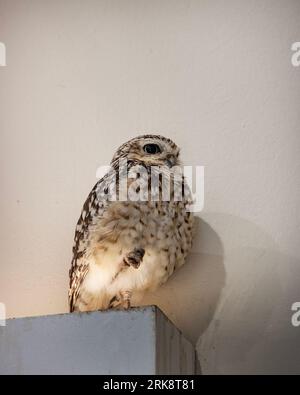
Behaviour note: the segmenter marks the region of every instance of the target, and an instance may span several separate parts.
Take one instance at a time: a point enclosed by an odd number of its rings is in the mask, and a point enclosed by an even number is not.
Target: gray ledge
[[[12,319],[6,320],[6,326],[0,328],[0,374],[133,374],[195,374],[195,349],[183,336],[180,332],[156,306],[131,309],[127,311],[116,311],[112,310],[100,312],[64,314],[45,316]]]

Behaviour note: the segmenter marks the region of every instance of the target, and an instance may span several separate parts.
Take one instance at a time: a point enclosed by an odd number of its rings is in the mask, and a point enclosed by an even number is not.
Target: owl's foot
[[[123,261],[126,266],[133,266],[134,268],[138,268],[143,259],[145,252],[146,251],[142,248],[135,248],[134,250],[130,252],[124,257]]]
[[[111,308],[117,308],[120,304],[120,298],[118,296],[114,296],[110,301],[109,304],[109,308],[108,306],[109,310]]]
[[[131,307],[131,300],[132,292],[130,291],[123,291],[125,292],[121,292],[122,302],[122,307],[127,310],[128,309]]]

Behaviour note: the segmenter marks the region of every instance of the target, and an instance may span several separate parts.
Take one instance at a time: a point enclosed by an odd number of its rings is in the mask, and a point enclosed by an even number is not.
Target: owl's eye
[[[148,154],[156,154],[161,152],[161,151],[160,147],[156,144],[146,144],[143,148],[144,152],[146,152]]]

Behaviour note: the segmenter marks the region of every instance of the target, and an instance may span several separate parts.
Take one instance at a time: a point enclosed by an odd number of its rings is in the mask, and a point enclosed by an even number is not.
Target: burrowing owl
[[[84,204],[76,229],[73,250],[73,258],[70,271],[70,284],[69,295],[70,311],[88,311],[112,308],[127,308],[138,303],[145,291],[154,290],[168,279],[175,269],[183,265],[192,243],[192,229],[193,217],[189,209],[191,202],[190,194],[183,177],[175,176],[174,170],[179,168],[179,149],[170,139],[157,135],[144,135],[132,139],[118,149],[112,160],[110,169],[104,177],[96,183]]]

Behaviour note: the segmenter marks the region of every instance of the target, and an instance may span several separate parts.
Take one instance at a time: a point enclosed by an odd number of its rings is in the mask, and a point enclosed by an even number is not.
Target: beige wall
[[[97,165],[108,164],[116,147],[139,132],[158,132],[174,139],[182,148],[185,164],[205,165],[205,207],[198,222],[198,230],[192,254],[187,265],[175,275],[162,290],[144,302],[156,302],[197,346],[204,373],[300,372],[300,329],[290,325],[292,302],[300,301],[299,184],[300,162],[300,69],[291,65],[291,44],[300,40],[300,2],[296,0],[231,1],[68,1],[0,0],[0,41],[6,44],[8,66],[0,68],[1,194],[1,225],[0,301],[5,303],[9,317],[57,313],[67,311],[68,274],[74,228],[84,199],[94,183]]]

